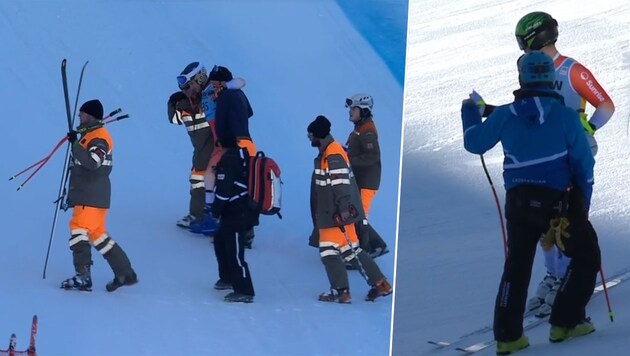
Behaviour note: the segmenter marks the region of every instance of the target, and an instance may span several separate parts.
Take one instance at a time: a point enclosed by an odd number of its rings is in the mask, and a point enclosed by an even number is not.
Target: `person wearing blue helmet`
[[[562,98],[551,86],[555,78],[553,59],[541,51],[531,51],[519,57],[518,64],[520,89],[514,92],[515,100],[511,103],[496,107],[487,119],[482,122],[483,105],[467,98],[462,105],[462,118],[465,150],[475,154],[483,154],[500,142],[504,150],[503,175],[506,193],[505,216],[507,222],[508,252],[495,304],[494,329],[498,355],[507,355],[529,346],[529,341],[523,330],[523,316],[536,248],[542,235],[545,248],[557,246],[572,258],[563,286],[558,292],[550,320],[551,328],[549,340],[554,343],[593,332],[595,328],[585,314],[585,308],[593,291],[600,262],[600,253],[596,234],[587,217],[592,192],[594,159],[577,112],[565,106]]]

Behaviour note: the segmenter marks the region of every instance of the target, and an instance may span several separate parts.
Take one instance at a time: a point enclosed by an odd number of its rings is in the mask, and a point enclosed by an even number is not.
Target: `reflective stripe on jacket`
[[[103,127],[100,127],[87,132],[72,146],[72,162],[69,180],[68,203],[70,207],[78,205],[83,205],[92,207],[108,209],[110,207],[111,187],[109,176],[112,170],[113,158],[112,152],[113,148],[113,142],[107,130]]]

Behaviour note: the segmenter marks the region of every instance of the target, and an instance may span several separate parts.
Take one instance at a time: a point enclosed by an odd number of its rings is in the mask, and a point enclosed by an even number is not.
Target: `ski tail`
[[[36,351],[36,340],[38,325],[38,319],[37,315],[34,315],[32,320],[31,331],[29,346],[27,353],[28,356],[37,356]]]

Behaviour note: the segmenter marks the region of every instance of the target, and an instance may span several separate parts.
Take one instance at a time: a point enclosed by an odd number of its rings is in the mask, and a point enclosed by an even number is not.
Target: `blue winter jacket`
[[[500,141],[504,152],[503,173],[505,190],[521,185],[540,185],[561,191],[574,184],[582,190],[588,210],[592,193],[594,159],[583,131],[577,112],[566,107],[558,97],[546,90],[530,91],[523,89],[515,92],[516,100],[512,103],[498,107],[483,123],[478,107],[470,101],[465,101],[462,106],[462,119],[464,134],[464,146],[467,151],[477,154],[482,154],[492,148]]]

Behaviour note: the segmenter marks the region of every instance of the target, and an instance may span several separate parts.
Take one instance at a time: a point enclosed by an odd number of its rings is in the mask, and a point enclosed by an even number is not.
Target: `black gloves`
[[[186,99],[187,97],[183,92],[179,91],[174,93],[169,97],[168,103],[174,106],[177,102],[183,99]]]
[[[67,138],[70,143],[73,144],[77,141],[77,135],[78,135],[76,131],[72,130],[67,133]]]

